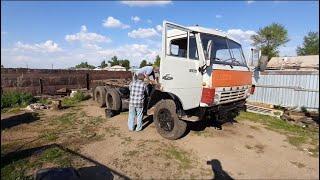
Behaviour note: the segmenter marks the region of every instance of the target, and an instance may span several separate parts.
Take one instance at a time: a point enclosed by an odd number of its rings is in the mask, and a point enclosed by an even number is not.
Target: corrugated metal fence
[[[266,71],[264,72],[254,72],[254,80],[256,84],[256,87],[254,95],[250,96],[248,100],[249,101],[271,104],[276,105],[280,105],[286,107],[305,107],[309,109],[319,109],[319,71]]]

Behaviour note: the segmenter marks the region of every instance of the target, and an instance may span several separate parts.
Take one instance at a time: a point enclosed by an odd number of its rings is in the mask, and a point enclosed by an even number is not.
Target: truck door
[[[197,44],[197,37],[199,34],[181,26],[172,23],[164,22],[162,38],[162,55],[160,69],[160,82],[162,86],[164,91],[172,93],[177,96],[180,100],[184,109],[186,110],[198,107],[200,102],[202,89],[202,75],[198,69],[200,64],[199,51]]]

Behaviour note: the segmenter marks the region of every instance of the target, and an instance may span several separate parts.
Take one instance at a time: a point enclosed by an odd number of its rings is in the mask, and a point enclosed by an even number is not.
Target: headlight
[[[220,95],[219,94],[215,94],[214,99],[214,104],[217,104],[220,100]]]

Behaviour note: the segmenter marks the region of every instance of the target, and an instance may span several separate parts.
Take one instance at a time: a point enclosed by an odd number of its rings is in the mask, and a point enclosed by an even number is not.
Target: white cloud
[[[246,31],[239,29],[229,29],[227,32],[227,34],[234,38],[242,43],[251,43],[252,41],[250,37],[255,34],[256,34],[256,32],[251,30],[246,30]]]
[[[169,4],[171,4],[171,1],[160,1],[150,0],[148,1],[121,1],[122,4],[126,4],[126,5],[134,7],[133,6],[141,7],[152,6],[163,6]]]
[[[19,56],[15,56],[14,59],[18,61],[26,61],[31,60],[31,57],[22,55],[17,55]]]
[[[151,24],[152,22],[153,21],[149,19],[148,18],[147,23]]]
[[[128,36],[132,38],[148,38],[153,37],[158,35],[157,31],[153,28],[140,28],[136,30],[134,30],[128,33]]]
[[[217,18],[222,18],[222,15],[218,14],[214,16]]]
[[[255,2],[256,1],[250,0],[246,2],[248,3],[246,4],[251,4]]]
[[[162,32],[162,26],[161,25],[157,25],[156,27],[157,31]]]
[[[111,16],[110,16],[105,20],[103,20],[103,26],[109,28],[120,28],[125,29],[130,28],[130,26],[122,23],[121,21]]]
[[[111,39],[105,36],[95,33],[90,33],[85,25],[82,25],[81,27],[81,31],[75,34],[67,35],[65,36],[65,40],[69,42],[76,41],[84,42],[88,43],[101,42],[110,42],[111,40]]]
[[[132,16],[131,19],[133,21],[136,23],[140,21],[141,20],[140,17],[136,16]]]
[[[149,45],[142,44],[129,44],[131,45],[126,45],[113,49],[105,49],[97,52],[101,55],[101,56],[109,58],[113,56],[116,56],[121,59],[128,59],[131,61],[131,65],[138,65],[142,59],[145,59],[149,61],[153,61],[155,58],[160,52],[159,50],[153,49],[148,46]]]
[[[84,44],[83,46],[88,49],[99,50],[103,48],[95,44],[89,44],[91,43],[87,44]]]
[[[19,41],[15,44],[15,46],[14,50],[21,51],[30,51],[35,52],[50,53],[62,51],[62,49],[57,45],[59,44],[55,43],[51,40],[47,40],[46,42],[37,44],[25,44]]]

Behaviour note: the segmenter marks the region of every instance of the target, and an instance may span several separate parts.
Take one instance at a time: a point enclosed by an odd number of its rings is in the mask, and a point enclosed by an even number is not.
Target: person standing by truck
[[[129,107],[128,126],[128,127],[130,131],[134,131],[134,126],[135,120],[136,118],[137,124],[135,131],[141,131],[142,129],[143,108],[144,104],[145,95],[148,91],[147,92],[147,87],[143,80],[144,80],[145,76],[145,75],[141,73],[137,75],[135,80],[130,83],[129,88],[130,92]]]
[[[150,81],[150,78],[148,77],[152,76],[153,77],[153,81],[150,82],[155,82],[153,83],[157,82],[156,75],[155,77],[155,72],[158,72],[158,69],[160,69],[154,66],[145,66],[141,68],[135,73],[135,76],[136,78],[138,74],[143,74],[148,81]]]

